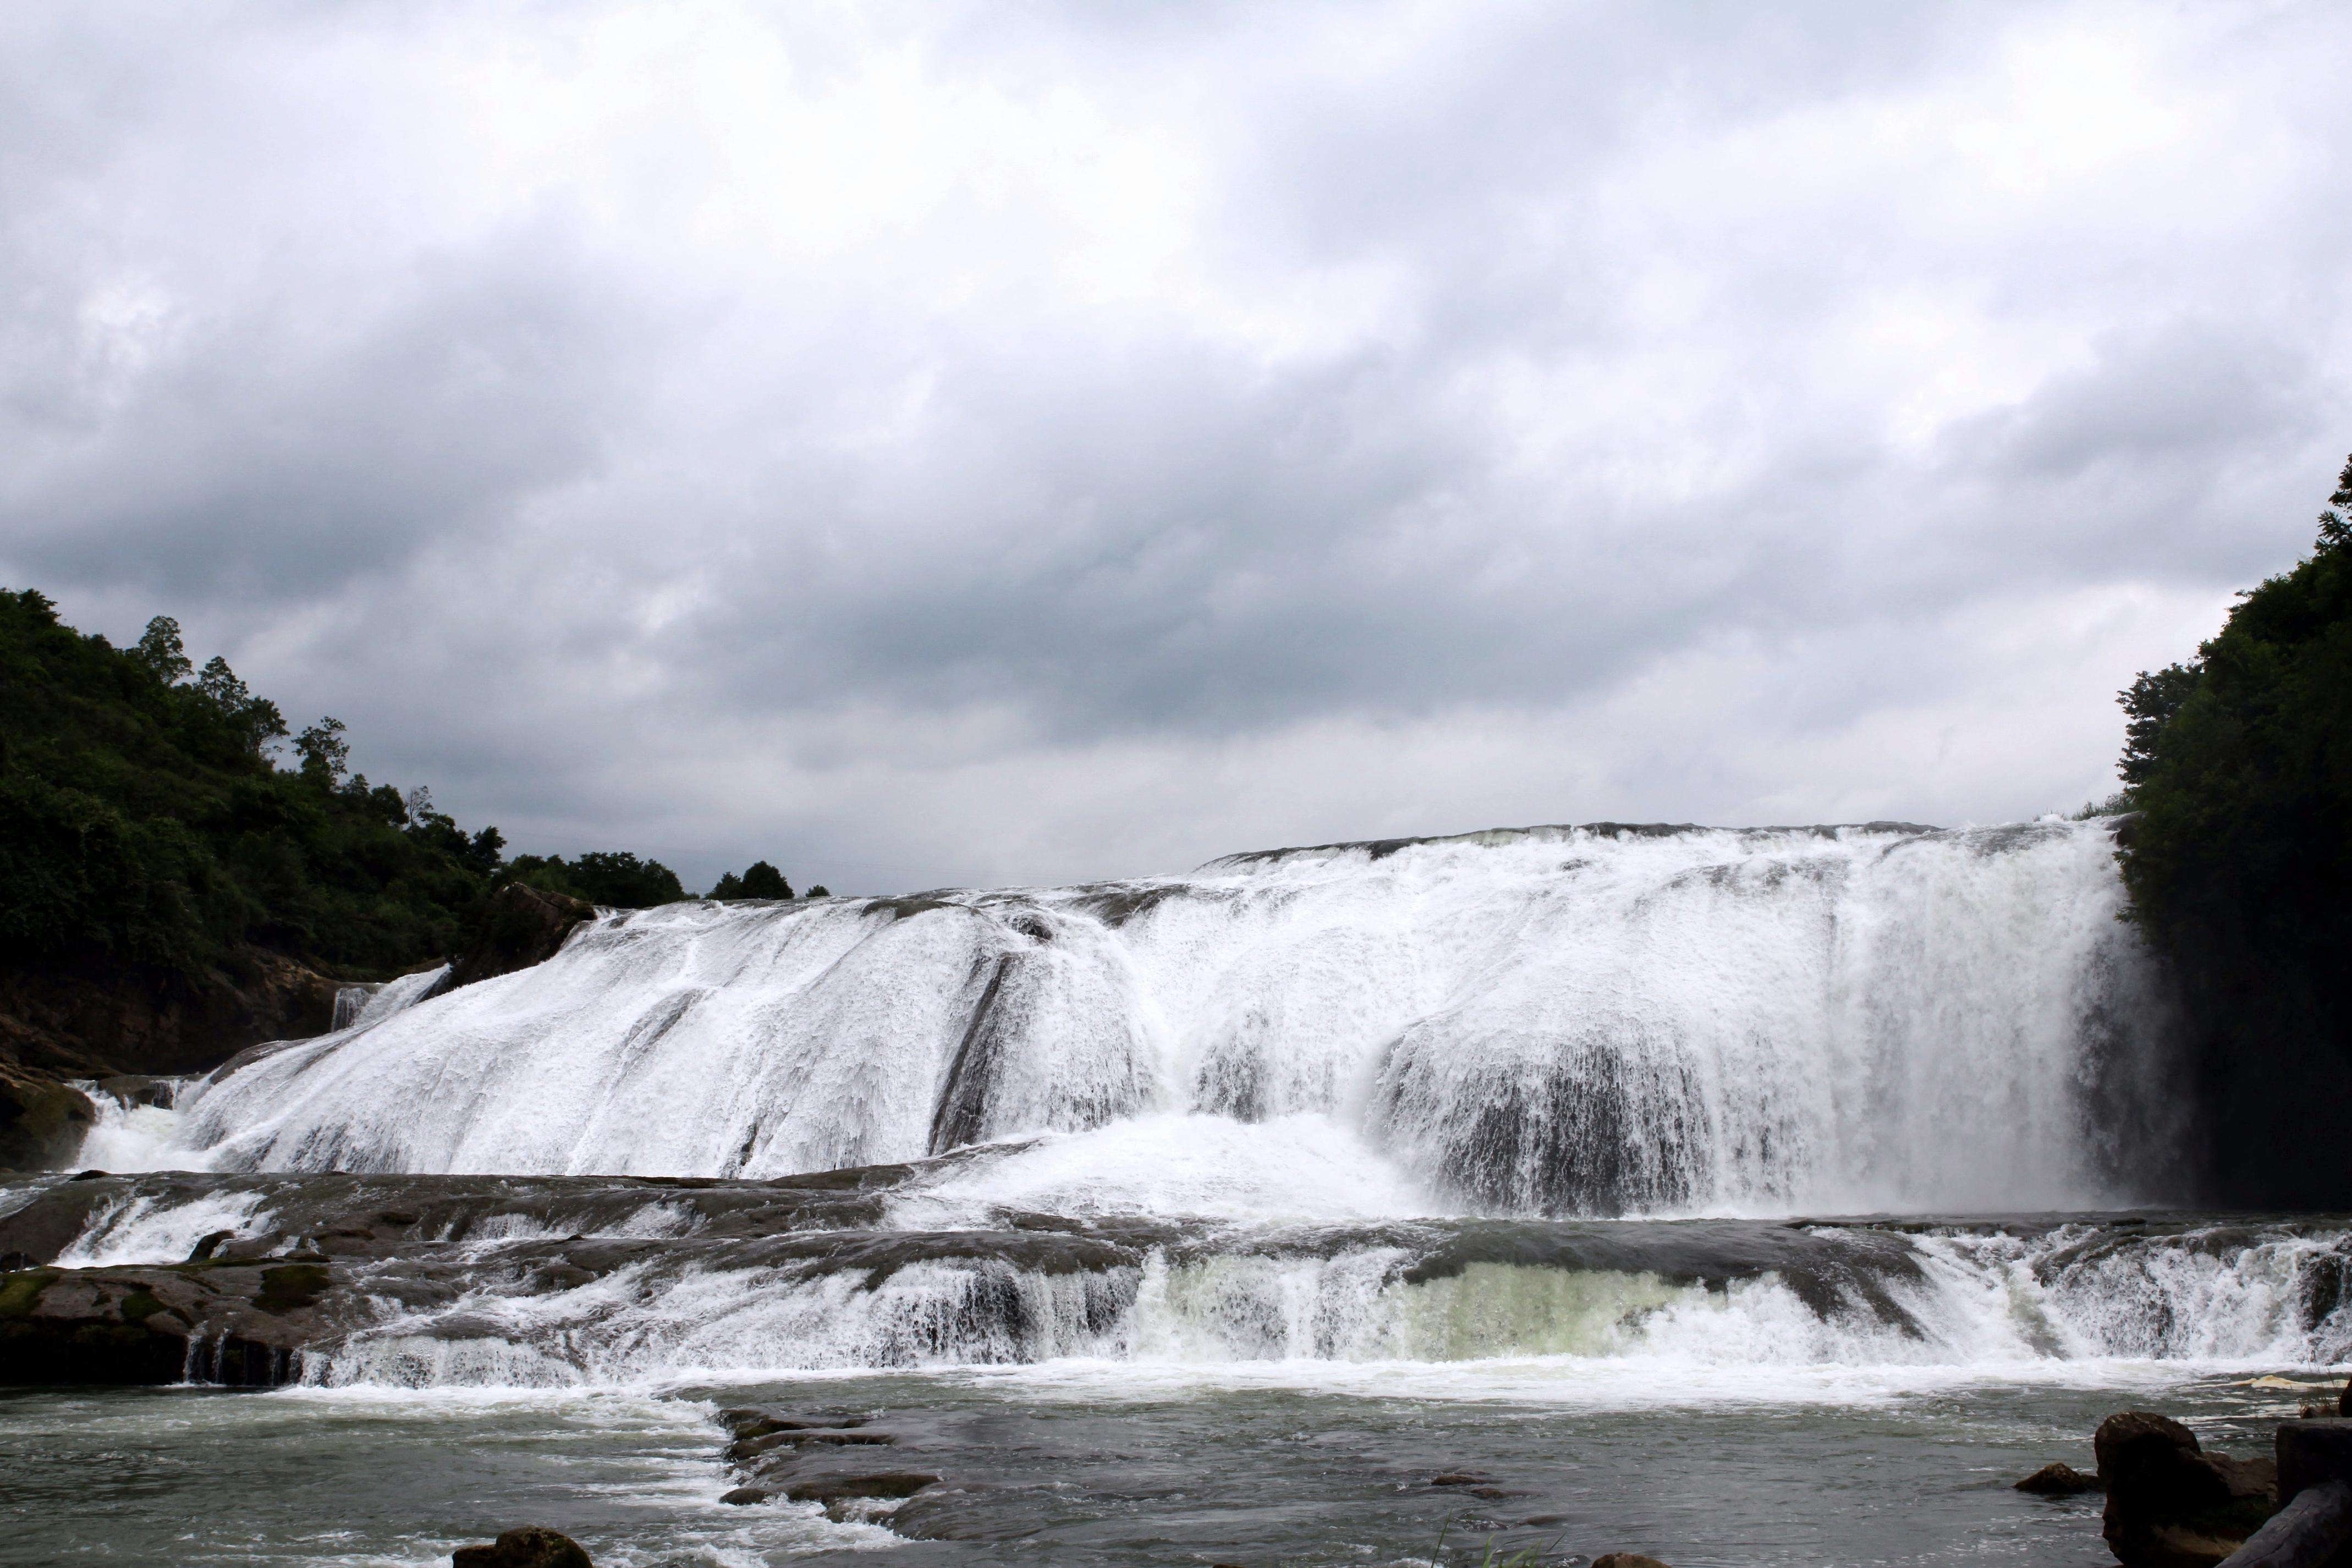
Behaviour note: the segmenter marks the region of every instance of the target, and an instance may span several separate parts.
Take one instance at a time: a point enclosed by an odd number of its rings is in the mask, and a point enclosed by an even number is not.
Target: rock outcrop
[[[87,1095],[57,1079],[0,1063],[0,1170],[55,1169],[71,1161],[95,1118],[95,1108]]]
[[[553,956],[574,929],[594,917],[595,907],[576,898],[540,890],[520,883],[510,883],[498,891],[472,944],[453,960],[446,988],[453,988],[536,965]]]
[[[2071,1496],[2101,1490],[2103,1484],[2096,1476],[2086,1476],[2063,1462],[2053,1462],[2013,1484],[2014,1490],[2031,1494],[2051,1496]]]
[[[278,955],[248,947],[198,979],[131,970],[31,972],[0,969],[0,1169],[53,1169],[71,1160],[95,1115],[93,1106],[65,1080],[205,1071],[257,1042],[317,1035],[331,1026],[337,983]]]
[[[131,971],[0,971],[0,1060],[47,1076],[92,1078],[122,1073],[180,1074],[210,1071],[242,1049],[262,1041],[317,1035],[331,1027],[338,983],[278,954],[248,946],[197,979]]]
[[[983,1256],[1057,1272],[1139,1267],[1148,1247],[1180,1244],[1175,1227],[1148,1227],[1132,1237],[1073,1221],[1071,1231],[905,1232],[887,1225],[892,1193],[918,1167],[888,1165],[758,1181],[579,1176],[483,1176],[92,1172],[42,1186],[0,1218],[0,1385],[216,1382],[269,1385],[300,1375],[304,1351],[333,1351],[382,1323],[385,1301],[441,1318],[422,1342],[478,1338],[484,1331],[449,1310],[481,1285],[484,1267],[471,1239],[527,1231],[499,1248],[494,1269],[504,1291],[555,1295],[611,1276],[677,1279],[694,1272],[783,1267],[846,1271],[877,1284],[904,1267]],[[742,1461],[768,1475],[795,1458],[874,1453],[890,1441],[848,1417],[832,1423],[777,1424],[750,1436]],[[142,1256],[134,1267],[58,1267],[79,1240],[107,1249],[110,1226],[190,1207],[216,1216],[210,1233],[150,1228],[142,1234],[184,1257]]]
[[[882,1468],[901,1438],[896,1433],[874,1427],[865,1416],[788,1415],[751,1408],[722,1410],[719,1417],[733,1437],[722,1456],[743,1484],[723,1495],[720,1501],[738,1506],[760,1504],[779,1497],[793,1501],[819,1503],[835,1520],[866,1517],[939,1484],[939,1475],[909,1469]]]
[[[591,1557],[577,1542],[553,1529],[533,1526],[501,1532],[494,1543],[460,1548],[452,1554],[453,1568],[594,1568]]]
[[[2127,1568],[2210,1568],[2230,1556],[2276,1510],[2276,1461],[2269,1458],[2244,1459],[2204,1452],[2196,1436],[2179,1422],[2156,1413],[2126,1412],[2107,1417],[2094,1437],[2100,1480],[2107,1493],[2102,1532],[2116,1558]]]

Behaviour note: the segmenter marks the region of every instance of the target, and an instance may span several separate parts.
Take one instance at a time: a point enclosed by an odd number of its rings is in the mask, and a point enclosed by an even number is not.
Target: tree
[[[300,760],[300,775],[319,787],[331,789],[341,783],[348,768],[349,747],[344,723],[329,716],[295,737],[295,747]]]
[[[180,626],[174,618],[160,615],[152,619],[131,653],[164,685],[173,685],[187,678],[194,666],[185,653]]]
[[[2221,631],[2189,663],[2142,674],[2119,698],[2129,718],[2121,769],[2137,818],[2125,828],[2119,855],[2134,916],[2172,964],[2197,1032],[2204,1103],[2213,1110],[2224,1195],[2247,1201],[2341,1201],[2352,1193],[2352,1172],[2304,1157],[2283,1119],[2336,1090],[2352,1093],[2352,535],[2335,508],[2352,506],[2352,461],[2347,461],[2309,558],[2243,595]]]
[[[287,734],[287,727],[277,705],[252,694],[222,656],[216,655],[207,662],[195,682],[194,690],[226,725],[240,748],[256,757],[260,756],[269,742]],[[173,622],[170,643],[158,640],[168,664],[168,647],[176,643],[176,626]],[[154,635],[155,624],[151,622],[149,635]]]

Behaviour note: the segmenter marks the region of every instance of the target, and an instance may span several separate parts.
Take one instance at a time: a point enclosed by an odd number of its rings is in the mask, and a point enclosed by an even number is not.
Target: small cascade
[[[382,983],[355,983],[340,986],[334,999],[331,1026],[332,1030],[340,1031],[350,1029],[358,1023],[367,1004],[382,988]]]
[[[133,1172],[167,1169],[196,1164],[177,1143],[181,1119],[179,1106],[197,1081],[187,1077],[156,1077],[75,1082],[72,1086],[86,1093],[97,1114],[72,1164],[76,1168]]]

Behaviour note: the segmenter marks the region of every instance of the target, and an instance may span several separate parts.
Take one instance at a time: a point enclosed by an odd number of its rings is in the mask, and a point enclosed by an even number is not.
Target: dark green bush
[[[766,899],[789,900],[794,896],[793,891],[782,873],[770,862],[761,859],[739,875],[732,873],[723,874],[707,896],[717,900],[738,899]]]

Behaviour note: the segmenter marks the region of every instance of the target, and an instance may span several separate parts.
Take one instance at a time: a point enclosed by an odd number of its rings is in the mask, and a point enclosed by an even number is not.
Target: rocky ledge
[[[295,1375],[297,1352],[318,1333],[318,1305],[332,1277],[323,1261],[290,1260],[268,1263],[198,1261],[163,1267],[17,1270],[0,1276],[0,1385],[88,1384],[149,1385],[194,1381],[245,1386],[273,1386]]]
[[[730,1505],[752,1506],[776,1500],[819,1503],[834,1520],[870,1520],[940,1481],[939,1475],[903,1467],[890,1452],[902,1442],[901,1435],[860,1415],[813,1415],[740,1407],[721,1411],[719,1418],[733,1437],[722,1458],[741,1483],[720,1499]]]

